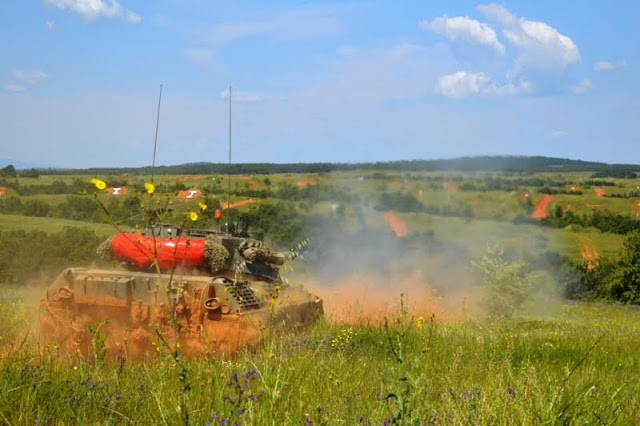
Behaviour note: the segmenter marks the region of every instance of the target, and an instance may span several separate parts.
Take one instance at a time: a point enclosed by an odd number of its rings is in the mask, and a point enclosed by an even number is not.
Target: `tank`
[[[134,355],[140,355],[179,343],[185,353],[232,353],[242,346],[258,344],[266,333],[287,331],[313,323],[323,315],[322,300],[306,291],[302,286],[285,283],[278,270],[292,255],[284,255],[269,248],[256,236],[250,236],[247,231],[224,233],[206,230],[181,230],[168,224],[159,224],[141,233],[119,233],[110,238],[97,249],[101,257],[121,261],[121,269],[66,268],[44,292],[40,306],[40,334],[45,342],[53,342],[71,352],[91,353],[97,338],[105,337],[104,348],[110,354],[121,352]]]

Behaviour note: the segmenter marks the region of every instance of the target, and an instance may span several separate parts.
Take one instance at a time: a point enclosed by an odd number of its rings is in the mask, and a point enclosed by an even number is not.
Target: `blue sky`
[[[159,85],[164,84],[158,143],[158,164],[175,164],[200,161],[227,162],[228,86],[233,86],[233,162],[352,162],[455,157],[466,155],[542,155],[611,162],[640,163],[640,81],[638,70],[640,59],[640,4],[632,1],[531,2],[413,1],[306,1],[66,0],[7,0],[0,3],[0,157],[61,167],[134,166],[151,164]]]

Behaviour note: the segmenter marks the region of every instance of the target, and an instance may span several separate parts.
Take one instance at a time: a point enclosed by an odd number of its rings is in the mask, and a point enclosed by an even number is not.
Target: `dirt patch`
[[[185,200],[197,199],[201,197],[202,193],[199,189],[194,187],[195,188],[187,189],[189,190],[179,191],[176,195],[178,199]]]
[[[121,195],[125,195],[129,189],[125,186],[121,186],[123,187],[110,187],[106,188],[106,192],[110,195],[118,196]]]
[[[603,206],[600,204],[585,204],[585,206],[590,208],[597,209],[601,208]]]
[[[230,204],[226,202],[222,203],[221,204],[221,209],[223,210],[231,208],[235,208],[244,205],[250,204],[256,202],[256,200],[252,199],[244,199],[246,200],[241,200],[230,203]]]
[[[396,237],[403,237],[407,235],[407,228],[406,224],[393,213],[389,212],[382,212],[381,214],[385,221]]]
[[[1,186],[0,187],[0,197],[5,195],[7,191],[7,187]]]
[[[256,189],[260,188],[260,183],[255,180],[251,180],[249,183],[251,189]]]
[[[450,192],[456,192],[458,191],[458,187],[456,184],[449,182],[444,182],[443,185],[446,190]]]
[[[304,178],[306,179],[301,179],[296,182],[296,185],[299,187],[303,187],[311,185],[315,185],[317,184],[317,180],[314,178]]]
[[[593,189],[595,190],[594,191],[597,197],[602,197],[606,195],[606,191],[604,189],[597,187]]]
[[[547,217],[547,213],[548,207],[552,200],[553,200],[554,196],[549,194],[545,194],[537,203],[535,207],[531,217],[535,219],[543,219]]]
[[[181,182],[187,180],[197,180],[204,179],[209,177],[209,175],[196,174],[194,175],[183,175],[171,178],[171,181],[176,182]]]

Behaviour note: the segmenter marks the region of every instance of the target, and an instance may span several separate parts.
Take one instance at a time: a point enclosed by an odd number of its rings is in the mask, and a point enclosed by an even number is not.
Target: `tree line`
[[[265,174],[288,173],[325,173],[333,171],[366,170],[427,171],[457,170],[464,171],[505,171],[509,172],[574,171],[591,171],[602,172],[608,175],[640,169],[639,165],[623,164],[615,164],[539,156],[475,156],[449,159],[438,159],[426,160],[422,159],[376,162],[354,163],[253,163],[231,164],[202,162],[168,166],[118,167],[105,168],[39,169],[40,173],[49,175],[60,174],[75,174],[94,175],[117,174],[125,173],[142,175],[157,174]]]

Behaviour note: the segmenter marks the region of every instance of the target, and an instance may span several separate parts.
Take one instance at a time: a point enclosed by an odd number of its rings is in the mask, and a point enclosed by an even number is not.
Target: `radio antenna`
[[[162,89],[164,85],[160,84],[159,95],[157,110],[157,116],[155,133],[154,144],[153,156],[151,174],[151,183],[155,182],[154,181],[154,173],[156,158],[156,154],[158,134],[160,111],[162,95]]]
[[[230,207],[231,179],[231,170],[232,148],[232,94],[232,88],[233,87],[229,86],[229,112],[228,135],[228,182],[227,205],[227,210],[230,211]],[[229,229],[230,223],[227,223],[227,232]]]

